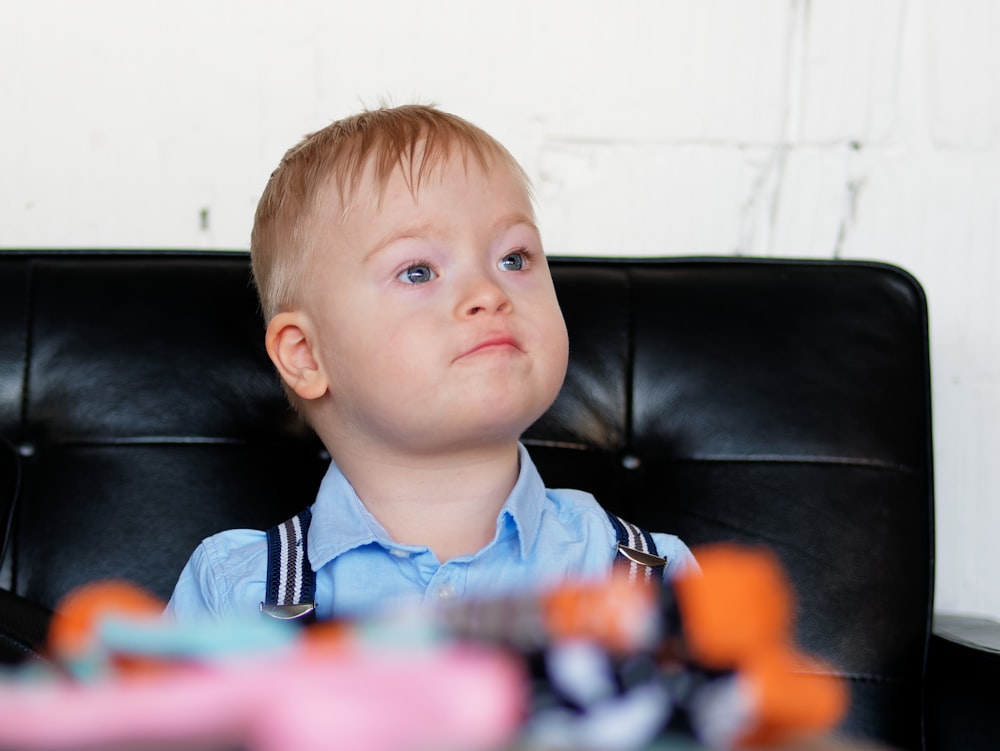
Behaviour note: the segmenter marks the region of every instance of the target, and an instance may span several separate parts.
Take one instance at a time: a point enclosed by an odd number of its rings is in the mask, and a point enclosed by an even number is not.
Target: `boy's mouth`
[[[460,360],[471,355],[483,353],[496,350],[519,350],[520,348],[516,340],[509,335],[497,335],[488,337],[479,342],[471,348],[458,356],[455,360]]]

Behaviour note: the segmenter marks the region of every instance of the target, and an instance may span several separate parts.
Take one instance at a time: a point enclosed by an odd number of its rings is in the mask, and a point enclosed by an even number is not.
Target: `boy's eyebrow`
[[[366,262],[385,248],[395,242],[404,239],[419,239],[428,235],[433,227],[433,222],[426,222],[421,224],[411,226],[401,230],[396,230],[391,232],[373,245],[373,246],[365,255],[362,262]]]
[[[362,262],[366,262],[382,250],[396,241],[408,239],[420,239],[430,234],[436,225],[432,222],[426,222],[395,231],[388,234],[376,243],[365,255]],[[521,224],[527,225],[538,235],[538,229],[534,220],[529,214],[522,212],[514,212],[502,216],[495,221],[491,228],[491,234],[495,235],[512,227]]]
[[[494,224],[492,228],[493,235],[501,231],[509,229],[514,226],[520,224],[528,225],[536,234],[540,233],[537,227],[533,216],[523,212],[513,212],[499,218]]]

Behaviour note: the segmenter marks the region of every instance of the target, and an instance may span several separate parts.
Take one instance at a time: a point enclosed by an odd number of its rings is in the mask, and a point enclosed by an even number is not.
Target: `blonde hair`
[[[295,306],[306,260],[315,247],[311,221],[327,185],[337,188],[344,216],[351,209],[367,167],[373,169],[374,193],[371,200],[379,201],[391,176],[398,167],[410,191],[415,194],[428,173],[457,151],[465,163],[471,156],[485,172],[497,161],[521,181],[530,197],[529,179],[512,155],[494,137],[463,119],[422,104],[368,110],[333,123],[309,136],[287,151],[269,179],[257,207],[251,238],[252,271],[266,322],[284,308]]]

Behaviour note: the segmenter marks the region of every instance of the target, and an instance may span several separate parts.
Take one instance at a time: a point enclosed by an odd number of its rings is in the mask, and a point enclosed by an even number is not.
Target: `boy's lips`
[[[511,335],[494,335],[481,340],[472,347],[461,354],[455,359],[458,360],[475,354],[494,349],[520,349],[517,341]]]

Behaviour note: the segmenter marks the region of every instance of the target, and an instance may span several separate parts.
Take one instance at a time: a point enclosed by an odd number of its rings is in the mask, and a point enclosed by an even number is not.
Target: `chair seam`
[[[21,402],[19,413],[20,422],[19,433],[22,440],[26,433],[28,422],[28,408],[30,396],[30,375],[34,344],[33,332],[34,328],[35,266],[34,262],[29,260],[26,265],[24,289],[25,294],[22,315],[23,336],[22,341],[23,353],[22,378],[20,393]]]

